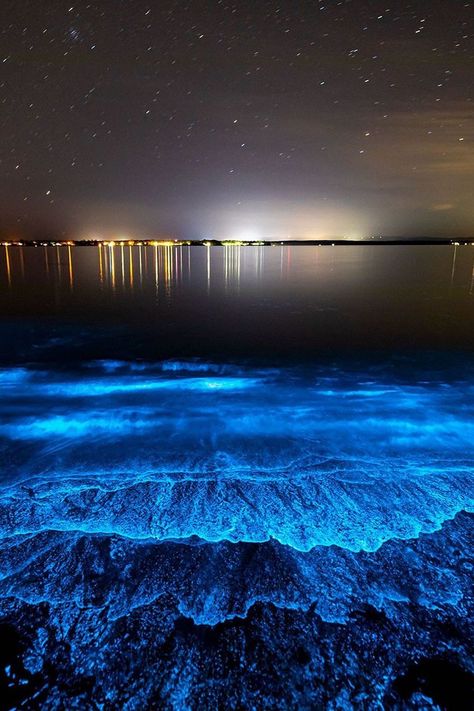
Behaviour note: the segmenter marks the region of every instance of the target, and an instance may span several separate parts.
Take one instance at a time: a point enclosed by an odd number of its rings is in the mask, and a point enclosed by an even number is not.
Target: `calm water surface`
[[[1,324],[5,337],[2,357],[44,358],[55,351],[63,357],[132,357],[155,358],[182,356],[313,360],[330,355],[364,353],[424,352],[469,351],[474,347],[474,248],[467,246],[451,247],[395,246],[238,248],[172,247],[24,248],[0,247],[0,304]]]

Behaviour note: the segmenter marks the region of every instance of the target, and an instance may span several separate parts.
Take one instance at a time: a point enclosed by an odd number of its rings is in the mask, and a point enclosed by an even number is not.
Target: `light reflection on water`
[[[104,328],[117,323],[145,334],[160,333],[160,345],[173,342],[175,353],[206,355],[215,344],[222,353],[252,356],[256,351],[293,353],[312,357],[321,349],[375,348],[470,349],[474,348],[474,249],[470,246],[368,246],[319,247],[305,246],[245,247],[131,246],[126,243],[93,247],[58,246],[53,248],[5,246],[0,247],[0,308],[5,319],[53,320],[56,324],[101,323]]]
[[[211,287],[238,292],[243,279],[250,284],[264,280],[279,281],[298,280],[301,285],[312,277],[320,279],[336,271],[345,278],[351,278],[357,272],[370,278],[374,266],[388,271],[388,277],[406,264],[412,267],[425,261],[425,268],[417,274],[421,282],[425,270],[439,277],[444,271],[447,284],[458,287],[467,286],[471,294],[474,281],[474,251],[471,246],[409,247],[396,246],[330,247],[261,246],[249,247],[228,244],[222,247],[154,246],[132,246],[125,244],[120,245],[100,244],[96,247],[75,247],[70,245],[32,248],[4,245],[0,254],[0,289],[6,285],[14,288],[32,277],[64,286],[64,278],[70,289],[86,287],[95,273],[98,282],[113,292],[119,287],[130,291],[151,283],[170,297],[181,284],[201,281]],[[470,279],[466,282],[465,275],[468,265]],[[77,276],[84,277],[75,285]]]

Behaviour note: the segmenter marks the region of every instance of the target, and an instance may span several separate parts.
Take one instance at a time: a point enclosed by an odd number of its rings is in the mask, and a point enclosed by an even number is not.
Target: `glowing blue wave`
[[[308,551],[315,547],[336,545],[354,551],[372,551],[391,538],[415,538],[422,532],[434,531],[446,520],[452,518],[461,510],[474,510],[474,498],[472,492],[472,468],[445,466],[440,472],[418,467],[403,470],[388,465],[384,469],[345,463],[346,470],[334,462],[328,466],[294,477],[287,473],[247,477],[244,473],[234,478],[179,478],[173,475],[164,481],[107,481],[107,477],[67,479],[50,484],[29,481],[6,490],[0,501],[0,535],[4,537],[53,530],[114,534],[138,540],[187,539],[195,535],[206,541],[261,542],[273,539],[301,551]]]
[[[236,707],[267,708],[326,707],[318,695],[325,668],[344,670],[345,687],[331,692],[335,709],[366,704],[357,690],[365,657],[373,664],[385,659],[370,698],[374,708],[382,708],[401,659],[437,654],[440,648],[465,664],[471,639],[468,621],[473,617],[471,552],[474,534],[474,388],[472,382],[429,376],[404,380],[379,372],[300,367],[273,369],[195,362],[137,363],[94,360],[70,372],[32,366],[0,370],[0,448],[3,483],[0,493],[0,614],[21,636],[2,672],[6,689],[16,688],[23,705],[86,708],[92,699],[110,708],[192,708],[197,698],[208,708],[231,707],[227,678],[240,690]],[[253,679],[256,646],[259,670],[268,657],[273,669]],[[284,689],[275,670],[284,668]]]
[[[345,623],[352,610],[367,604],[389,612],[403,601],[432,609],[459,605],[470,586],[470,570],[457,565],[456,549],[469,550],[474,540],[474,527],[467,515],[461,515],[437,533],[407,542],[389,541],[374,553],[357,553],[334,548],[316,548],[308,553],[299,552],[275,542],[258,545],[221,543],[201,544],[195,540],[161,544],[139,543],[116,537],[106,540],[103,536],[85,537],[79,534],[47,532],[33,536],[16,537],[5,541],[0,552],[0,597],[15,596],[31,604],[75,605],[81,608],[104,608],[111,620],[119,618],[166,595],[175,599],[180,614],[193,619],[196,624],[214,625],[235,617],[245,617],[252,606],[259,602],[269,602],[279,607],[304,611],[312,607],[318,616],[329,622]]]
[[[301,551],[332,544],[352,550],[374,550],[390,538],[412,538],[437,529],[461,510],[473,510],[474,398],[471,384],[463,382],[391,382],[364,372],[351,377],[337,370],[330,374],[302,369],[219,368],[210,364],[140,364],[138,369],[123,363],[97,364],[67,376],[45,370],[4,371],[0,438],[4,453],[4,488],[0,497],[0,534],[4,536],[40,532],[48,529],[116,534],[134,539],[187,539],[195,535],[206,541],[261,542],[273,539]]]

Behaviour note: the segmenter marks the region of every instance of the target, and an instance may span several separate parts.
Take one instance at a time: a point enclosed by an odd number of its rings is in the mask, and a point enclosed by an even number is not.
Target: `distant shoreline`
[[[36,247],[61,247],[65,246],[84,247],[96,247],[100,246],[113,247],[139,247],[143,246],[162,247],[194,246],[209,247],[254,247],[258,246],[267,247],[292,246],[296,247],[315,246],[319,247],[334,246],[371,246],[375,245],[396,246],[459,246],[474,245],[474,238],[464,239],[431,239],[427,238],[409,239],[387,239],[375,237],[362,240],[336,239],[332,240],[264,240],[260,241],[210,240],[156,240],[152,239],[136,240],[45,240],[1,241],[0,245],[6,247],[13,246]]]

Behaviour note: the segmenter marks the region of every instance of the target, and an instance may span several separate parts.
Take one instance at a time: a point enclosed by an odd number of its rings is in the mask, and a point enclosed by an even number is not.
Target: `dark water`
[[[470,247],[91,248],[23,249],[3,246],[0,265],[0,447],[3,484],[0,499],[0,627],[5,643],[0,666],[0,685],[6,707],[141,709],[262,708],[419,708],[469,709],[472,703],[474,447],[474,249]]]
[[[46,337],[67,338],[67,328],[71,330],[70,343],[62,347],[105,357],[167,357],[186,356],[232,358],[291,358],[300,360],[367,351],[370,357],[377,352],[443,351],[472,350],[474,346],[474,251],[473,247],[317,247],[125,248],[0,248],[0,305],[3,323],[10,328],[9,352],[26,344],[29,330],[37,337],[22,354],[28,359],[46,345]]]

